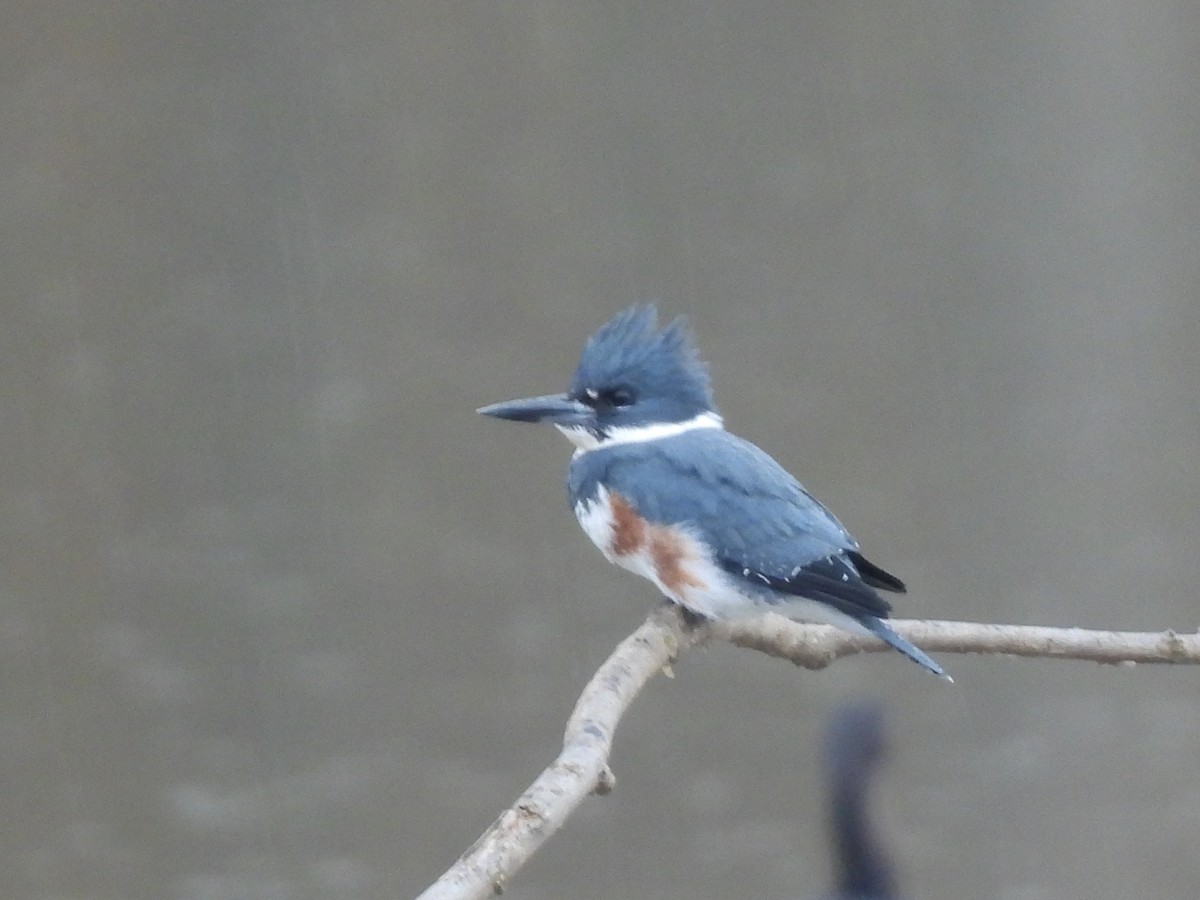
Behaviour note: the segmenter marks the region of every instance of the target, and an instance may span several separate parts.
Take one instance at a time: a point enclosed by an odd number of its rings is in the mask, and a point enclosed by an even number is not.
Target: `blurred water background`
[[[1200,626],[1194,576],[1200,517],[1200,6],[1167,0],[984,4],[953,2],[362,3],[105,0],[9,4],[0,57],[0,225],[5,261],[0,388],[0,759],[5,795],[0,890],[8,898],[376,898],[413,896],[450,864],[550,760],[581,685],[654,600],[646,585],[606,564],[574,525],[561,488],[569,448],[557,435],[483,420],[472,411],[485,402],[564,388],[583,338],[617,309],[641,298],[693,319],[729,426],[763,445],[837,511],[874,559],[909,581],[899,615],[1150,630]],[[692,654],[639,700],[616,737],[617,792],[588,804],[510,885],[512,898],[804,897],[829,883],[816,738],[832,704],[869,693],[887,702],[895,751],[877,798],[909,896],[929,898],[1194,898],[1200,878],[1200,670],[942,656],[958,683],[948,688],[896,655],[870,655],[814,674],[729,646]]]

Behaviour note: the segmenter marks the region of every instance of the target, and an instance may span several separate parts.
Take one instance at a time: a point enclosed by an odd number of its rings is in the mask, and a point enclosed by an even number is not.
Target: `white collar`
[[[603,439],[597,439],[593,433],[584,428],[556,426],[577,448],[574,455],[577,457],[589,451],[625,444],[643,443],[672,437],[691,431],[701,429],[723,429],[723,421],[720,415],[711,411],[705,411],[686,421],[637,426],[617,427],[607,432]]]

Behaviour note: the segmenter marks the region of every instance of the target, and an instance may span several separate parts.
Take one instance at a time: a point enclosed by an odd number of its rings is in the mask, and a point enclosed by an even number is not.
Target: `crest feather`
[[[700,410],[714,410],[709,374],[696,349],[692,334],[684,317],[676,318],[661,330],[657,329],[657,308],[652,304],[636,304],[620,312],[593,334],[586,342],[572,384],[572,391],[578,393],[586,389],[622,384],[693,405]]]

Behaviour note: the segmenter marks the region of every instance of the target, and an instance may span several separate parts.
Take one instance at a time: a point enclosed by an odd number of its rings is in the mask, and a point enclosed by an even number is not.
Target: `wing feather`
[[[575,457],[568,477],[573,499],[586,498],[601,483],[630,500],[650,522],[686,527],[713,549],[716,563],[753,593],[794,595],[821,601],[853,617],[887,617],[890,607],[873,589],[903,590],[903,582],[862,558],[856,541],[834,516],[774,460],[756,446],[725,431],[707,430],[642,444],[627,444],[608,452],[602,448]]]

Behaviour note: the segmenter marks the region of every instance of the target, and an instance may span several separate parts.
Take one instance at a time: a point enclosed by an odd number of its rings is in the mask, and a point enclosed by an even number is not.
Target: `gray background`
[[[0,57],[0,238],[4,247],[0,500],[0,754],[4,791],[0,891],[19,898],[410,897],[440,873],[551,759],[578,689],[653,600],[649,586],[606,564],[574,526],[560,485],[569,447],[555,434],[480,419],[478,404],[564,388],[584,336],[617,309],[645,297],[693,319],[730,426],[762,444],[840,513],[873,557],[910,581],[900,615],[1123,628],[1196,628],[1200,612],[1193,576],[1200,519],[1200,362],[1200,6],[1182,2],[955,3],[126,2],[9,4]],[[910,896],[935,898],[1194,897],[1200,876],[1200,694],[1197,671],[946,656],[951,688],[895,655],[860,657],[815,674],[724,645],[691,655],[640,699],[617,735],[617,793],[589,803],[510,886],[516,898],[799,897],[827,883],[816,746],[823,717],[839,699],[875,694],[888,702],[895,748],[877,799]]]

